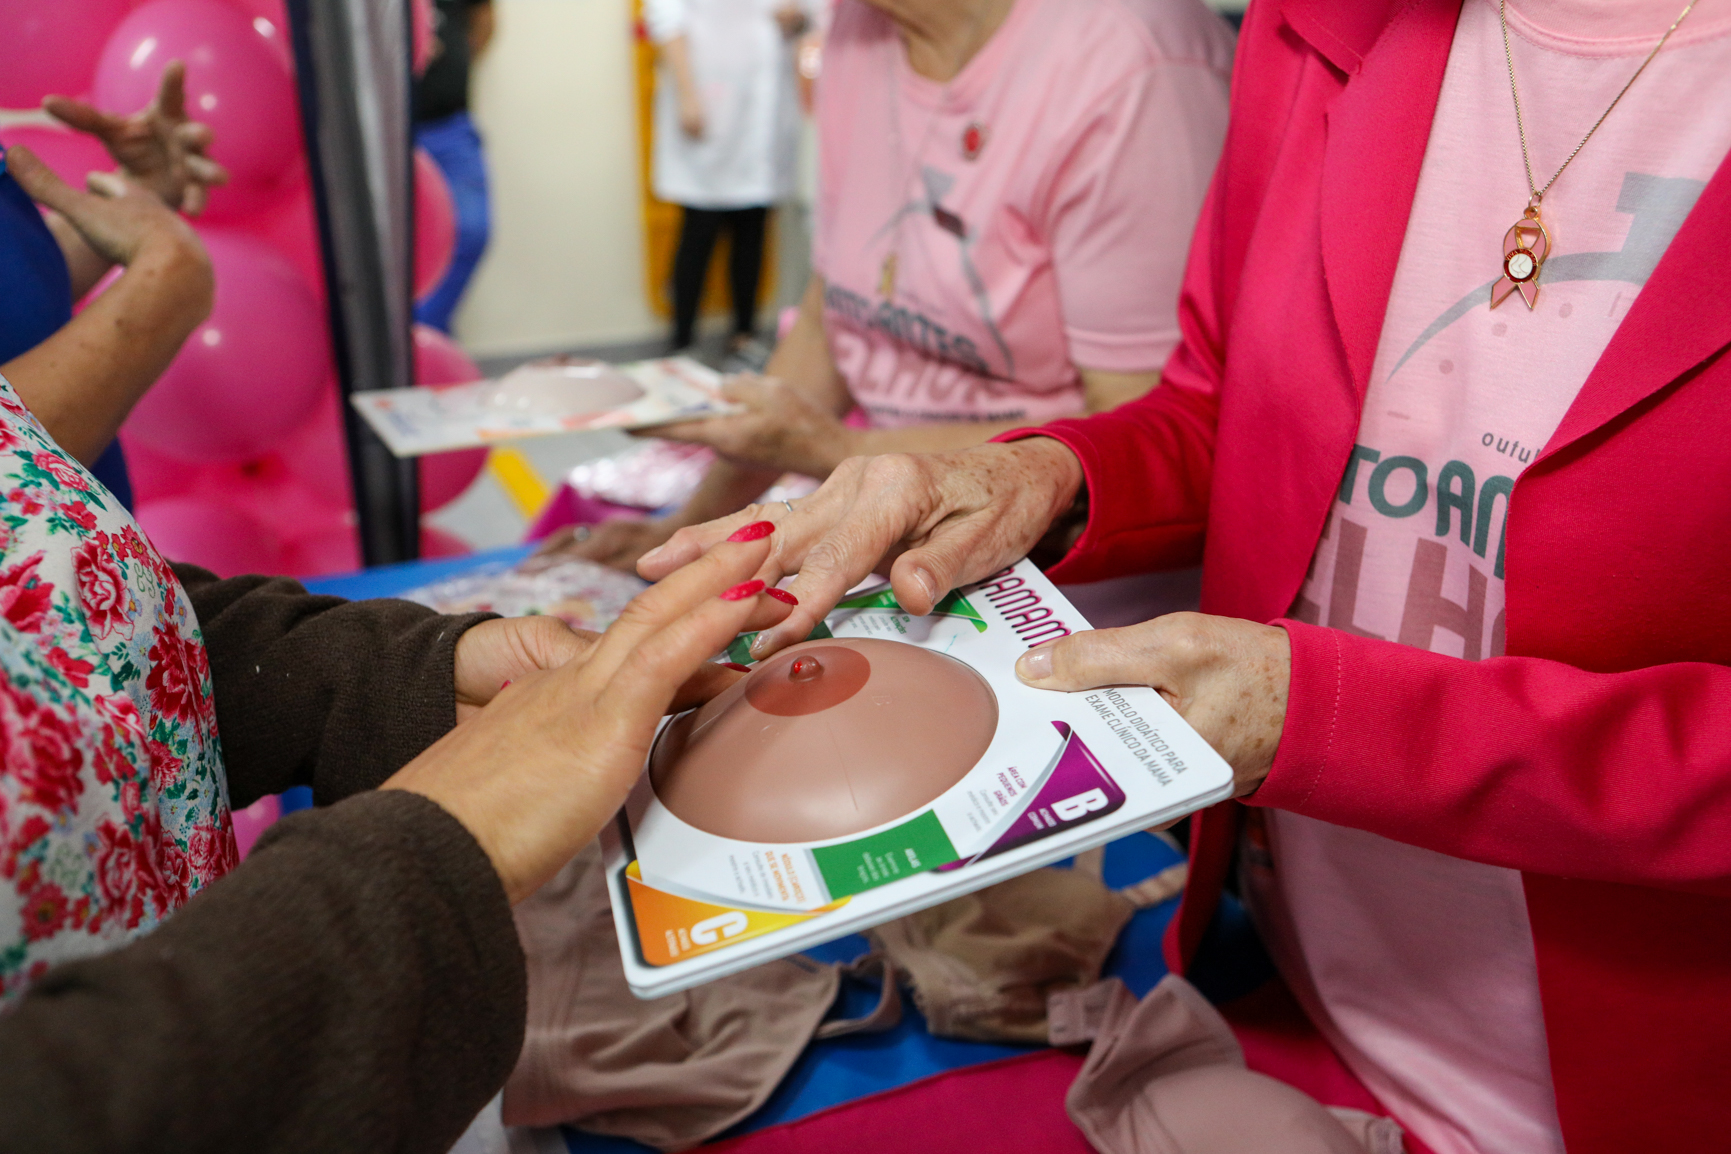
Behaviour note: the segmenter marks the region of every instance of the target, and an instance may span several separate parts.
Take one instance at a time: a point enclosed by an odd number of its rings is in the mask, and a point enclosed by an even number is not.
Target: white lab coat
[[[658,75],[654,109],[653,190],[658,199],[692,207],[722,209],[769,205],[787,199],[794,191],[800,123],[796,81],[794,43],[784,38],[773,14],[786,0],[644,0],[644,16],[651,38],[657,45],[684,34],[706,117],[706,133],[700,141],[688,138],[680,129],[676,86],[665,64]],[[816,4],[808,0],[808,17]]]

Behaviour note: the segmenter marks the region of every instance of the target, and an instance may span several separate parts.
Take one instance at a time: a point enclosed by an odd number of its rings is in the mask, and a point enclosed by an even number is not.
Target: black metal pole
[[[407,0],[286,0],[311,180],[318,219],[335,360],[344,399],[345,429],[364,560],[368,566],[414,559],[419,553],[419,488],[416,461],[395,458],[346,401],[355,392],[413,384],[412,297],[413,260],[410,26]]]

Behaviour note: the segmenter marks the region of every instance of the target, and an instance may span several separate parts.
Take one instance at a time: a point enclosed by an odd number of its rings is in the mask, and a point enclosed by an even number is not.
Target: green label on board
[[[811,851],[833,899],[866,891],[954,861],[959,856],[934,812],[928,810],[913,819],[874,835],[835,845],[815,848]]]
[[[932,616],[948,616],[959,617],[973,623],[977,631],[985,632],[988,626],[978,612],[959,592],[953,591],[938,602],[932,612]],[[895,598],[893,592],[888,586],[878,591],[842,601],[837,605],[837,609],[882,609],[894,612],[905,612]]]

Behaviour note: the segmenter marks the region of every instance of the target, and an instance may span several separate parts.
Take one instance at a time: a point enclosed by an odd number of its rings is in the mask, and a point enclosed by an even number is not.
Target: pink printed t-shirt
[[[821,160],[814,265],[825,282],[825,322],[832,354],[856,401],[879,427],[951,421],[1050,420],[1085,408],[1077,366],[1120,373],[1158,370],[1177,341],[1176,304],[1191,233],[1224,139],[1232,47],[1231,31],[1196,0],[1018,0],[993,37],[947,85],[913,73],[894,23],[861,0],[840,0],[826,45],[817,111]]]
[[[1476,661],[1503,653],[1504,521],[1512,484],[1550,438],[1731,143],[1731,2],[1703,0],[1543,199],[1543,218],[1554,246],[1539,275],[1536,309],[1515,295],[1490,308],[1491,286],[1502,276],[1503,238],[1529,201],[1495,0],[1466,0],[1447,67],[1362,414],[1358,442],[1293,617]],[[1289,984],[1344,1059],[1397,1118],[1439,1154],[1558,1154],[1563,1150],[1549,1068],[1533,943],[1520,874],[1288,813],[1268,812],[1268,855],[1250,850],[1246,875],[1259,922]],[[1518,0],[1508,5],[1512,50],[1536,182],[1549,179],[1682,9],[1682,0]],[[1398,791],[1400,766],[1388,766],[1389,788]]]

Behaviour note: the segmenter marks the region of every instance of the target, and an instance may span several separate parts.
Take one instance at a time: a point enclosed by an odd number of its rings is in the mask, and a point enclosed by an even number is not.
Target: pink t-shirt
[[[1178,340],[1176,305],[1189,239],[1224,139],[1233,37],[1197,0],[1018,0],[1000,28],[949,84],[936,83],[913,73],[894,23],[859,0],[840,0],[826,46],[817,110],[821,163],[813,264],[826,283],[825,320],[833,356],[858,403],[880,427],[945,421],[1046,420],[1082,411],[1083,395],[1076,367],[1127,372],[1158,370]]]
[[[1503,241],[1528,199],[1495,0],[1466,0],[1452,48],[1362,415],[1357,447],[1293,617],[1476,661],[1503,653],[1504,522],[1512,483],[1551,437],[1623,317],[1731,144],[1731,1],[1703,0],[1543,199],[1543,217],[1554,246],[1538,278],[1536,309],[1514,295],[1491,310],[1491,289],[1502,273]],[[1519,874],[1287,813],[1268,813],[1268,856],[1250,851],[1246,873],[1259,920],[1288,982],[1345,1060],[1402,1122],[1439,1154],[1543,1154],[1563,1151],[1552,1090],[1532,938]],[[1682,9],[1683,0],[1511,0],[1507,17],[1535,179],[1545,183]],[[1398,791],[1401,766],[1388,766],[1389,789]]]

